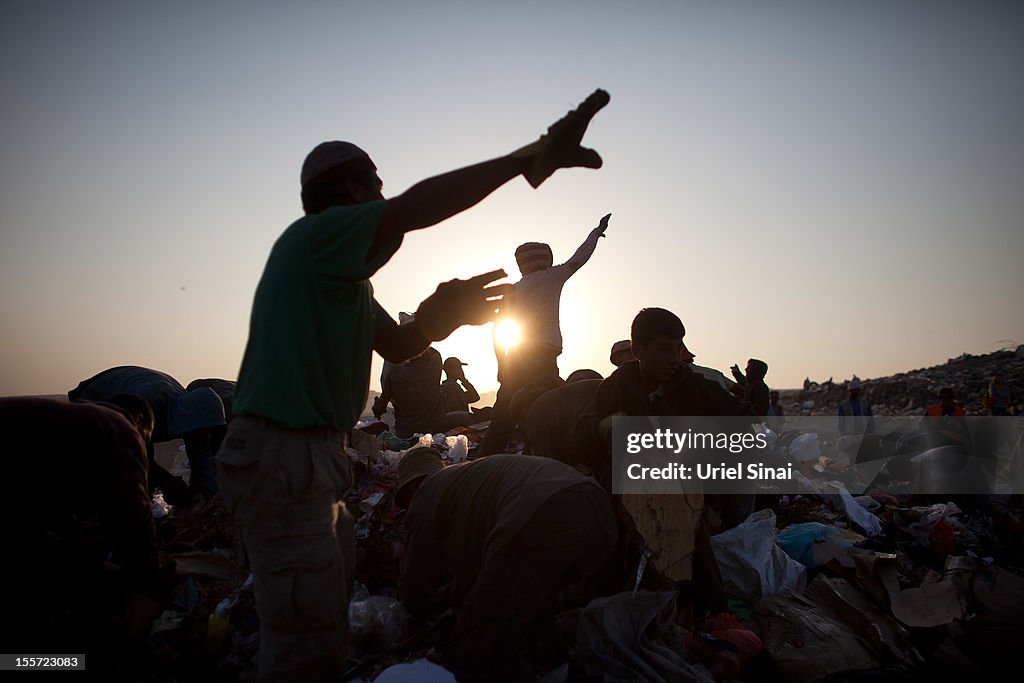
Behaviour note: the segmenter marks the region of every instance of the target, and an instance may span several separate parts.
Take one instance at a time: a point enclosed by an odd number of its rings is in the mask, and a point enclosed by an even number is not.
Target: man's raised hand
[[[537,141],[512,153],[513,158],[533,157],[529,167],[523,174],[532,187],[536,188],[559,168],[575,167],[600,168],[603,163],[598,151],[580,146],[582,138],[591,120],[598,111],[608,104],[611,95],[601,89],[597,89],[575,109],[549,127],[547,132]]]
[[[439,284],[435,292],[420,304],[416,312],[416,320],[424,336],[431,341],[440,341],[452,333],[456,328],[466,324],[478,325],[494,320],[498,314],[503,296],[511,288],[511,284],[487,285],[508,275],[502,268],[464,280],[457,279]]]

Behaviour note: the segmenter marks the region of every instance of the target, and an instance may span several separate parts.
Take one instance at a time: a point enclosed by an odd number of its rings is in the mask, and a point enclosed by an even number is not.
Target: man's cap
[[[173,437],[179,437],[184,434],[201,429],[218,426],[222,426],[226,424],[224,407],[221,399],[210,387],[202,387],[182,394],[171,401],[168,407],[167,416],[167,432]]]
[[[328,141],[319,144],[309,153],[303,163],[300,175],[300,181],[302,188],[319,176],[333,169],[358,159],[370,159],[368,154],[353,143],[341,141]]]
[[[432,447],[422,446],[408,451],[402,458],[398,466],[398,479],[394,501],[399,507],[407,508],[410,502],[411,496],[408,490],[408,485],[444,468],[440,453]]]
[[[685,342],[681,340],[680,351],[680,358],[683,362],[692,363],[695,359],[695,355],[686,347]]]
[[[594,380],[603,380],[603,376],[595,370],[587,368],[589,369],[578,369],[569,374],[566,378],[566,384],[570,384],[581,381]]]
[[[939,390],[938,396],[940,399],[945,398],[955,398],[955,393],[952,387],[944,387]]]
[[[469,363],[462,362],[459,358],[452,356],[445,359],[443,363],[443,367],[446,368],[457,366],[467,366]]]
[[[539,270],[543,270],[551,266],[553,262],[553,253],[549,245],[545,243],[530,242],[520,245],[515,252],[515,257],[520,271],[525,274]]]
[[[850,390],[861,389],[861,383],[859,379],[854,379],[849,382],[848,389]]]
[[[617,353],[628,352],[632,355],[631,341],[627,339],[628,340],[621,340],[616,342],[612,345],[609,358],[610,362],[614,362],[613,358]]]

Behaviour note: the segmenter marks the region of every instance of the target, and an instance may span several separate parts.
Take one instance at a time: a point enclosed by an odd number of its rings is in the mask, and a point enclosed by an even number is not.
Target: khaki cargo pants
[[[261,418],[242,416],[232,421],[216,459],[220,490],[239,525],[248,553],[253,576],[257,611],[260,621],[260,648],[257,659],[259,681],[341,681],[347,654],[348,625],[347,613],[355,562],[354,525],[342,499],[351,482],[351,464],[343,449],[343,434],[331,428],[285,429]]]

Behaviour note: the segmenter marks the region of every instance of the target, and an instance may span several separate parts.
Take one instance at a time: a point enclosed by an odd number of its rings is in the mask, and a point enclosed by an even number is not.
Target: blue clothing
[[[151,444],[179,438],[184,439],[192,474],[192,489],[210,497],[217,492],[216,476],[213,459],[216,450],[214,429],[226,425],[223,404],[215,392],[206,386],[188,392],[177,380],[163,372],[136,366],[119,366],[106,370],[82,382],[67,394],[71,400],[108,401],[120,394],[136,394],[146,400],[153,410],[155,421]]]
[[[869,434],[874,432],[874,426],[871,408],[866,399],[846,399],[839,405],[838,414],[838,428],[841,435],[858,434]]]
[[[161,442],[183,437],[188,432],[225,424],[223,405],[215,392],[208,388],[202,388],[187,392],[177,380],[163,372],[136,366],[121,366],[109,369],[81,382],[76,388],[67,393],[70,400],[108,401],[117,395],[127,393],[139,395],[147,401],[153,410],[155,420],[153,442]]]

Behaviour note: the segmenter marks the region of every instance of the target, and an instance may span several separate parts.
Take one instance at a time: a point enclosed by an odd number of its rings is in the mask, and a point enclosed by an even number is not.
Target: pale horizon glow
[[[0,185],[0,395],[58,394],[111,365],[142,365],[168,372],[184,383],[198,377],[236,378],[246,340],[253,293],[273,242],[300,214],[298,175],[304,155],[322,139],[351,139],[372,154],[389,197],[432,175],[510,152],[530,141],[598,86],[610,91],[612,101],[591,125],[584,143],[603,154],[603,169],[560,171],[536,191],[517,178],[471,209],[438,226],[407,235],[401,250],[373,278],[376,297],[392,315],[413,310],[442,281],[503,267],[516,282],[515,247],[525,241],[549,242],[557,264],[567,259],[606,212],[613,217],[590,262],[567,282],[562,299],[562,377],[582,367],[610,375],[609,351],[643,306],[661,306],[681,316],[697,363],[725,371],[753,356],[769,363],[768,385],[793,389],[804,381],[884,376],[1023,343],[1024,237],[1024,4],[1009,2],[802,3],[515,3],[481,6],[447,0],[434,3],[79,3],[15,0],[0,7],[2,109]],[[470,363],[465,374],[484,393],[497,387],[490,325],[459,330],[435,348]],[[378,391],[381,359],[374,355],[371,388]]]

